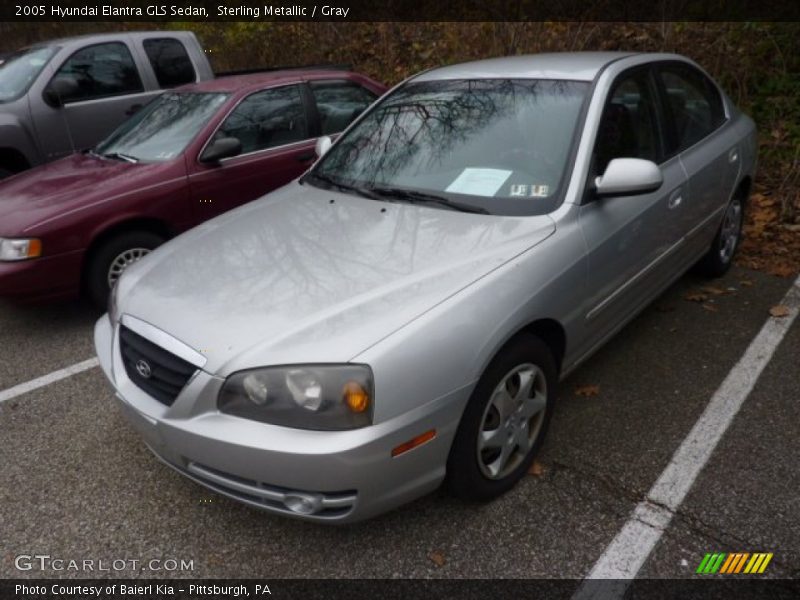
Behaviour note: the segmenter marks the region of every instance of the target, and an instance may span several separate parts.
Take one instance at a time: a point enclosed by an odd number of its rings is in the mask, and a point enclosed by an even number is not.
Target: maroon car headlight
[[[42,253],[42,244],[40,240],[35,238],[19,239],[0,238],[0,261],[17,261],[40,257]]]
[[[220,393],[217,406],[221,412],[257,421],[289,427],[314,430],[346,430],[359,428],[372,424],[374,379],[368,365],[338,365],[296,365],[255,369],[235,373],[227,379]]]

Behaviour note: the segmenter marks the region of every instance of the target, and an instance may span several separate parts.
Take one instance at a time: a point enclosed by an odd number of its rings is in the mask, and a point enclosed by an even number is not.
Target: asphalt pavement
[[[542,469],[497,501],[482,505],[459,502],[439,491],[388,514],[349,527],[320,526],[274,516],[209,492],[157,462],[127,425],[111,398],[112,390],[97,367],[0,403],[0,538],[0,577],[91,577],[98,572],[15,569],[15,556],[39,553],[68,560],[137,560],[137,567],[99,573],[108,577],[436,577],[583,578],[628,520],[632,511],[653,485],[714,394],[769,317],[769,309],[779,303],[793,281],[737,268],[721,280],[709,282],[687,274],[563,383],[548,438],[539,460]],[[800,405],[800,322],[792,326],[640,572],[639,577],[691,577],[706,552],[773,552],[767,576],[800,577]],[[77,302],[52,306],[24,307],[0,304],[0,392],[92,357],[92,327],[98,313]],[[192,569],[168,570],[162,566],[170,559],[192,562]]]

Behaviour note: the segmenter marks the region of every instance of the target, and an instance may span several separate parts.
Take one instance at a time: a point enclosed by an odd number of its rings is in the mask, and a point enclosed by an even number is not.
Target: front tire
[[[470,399],[460,422],[447,462],[447,485],[452,494],[462,499],[487,501],[510,490],[528,470],[543,442],[555,402],[558,378],[555,360],[547,345],[535,336],[525,333],[512,340],[495,358],[481,377]]]
[[[725,215],[709,250],[697,264],[698,271],[707,277],[716,278],[723,276],[731,267],[735,253],[741,240],[744,212],[744,202],[741,194],[737,194],[731,199],[726,210]]]
[[[122,274],[128,267],[148,254],[165,241],[163,237],[155,233],[143,231],[131,231],[122,233],[103,243],[93,254],[87,266],[85,276],[87,291],[92,302],[102,310],[106,310],[111,288]]]

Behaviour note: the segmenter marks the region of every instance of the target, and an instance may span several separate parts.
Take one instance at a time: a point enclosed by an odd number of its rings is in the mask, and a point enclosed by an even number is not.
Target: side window
[[[257,92],[244,99],[227,118],[215,135],[215,139],[222,137],[235,137],[241,141],[243,154],[300,141],[308,138],[308,127],[304,105],[298,85],[290,85]]]
[[[182,43],[176,39],[167,38],[148,39],[143,42],[143,46],[157,79],[160,88],[169,88],[196,82],[196,73],[188,54]]]
[[[142,92],[143,86],[134,61],[126,45],[118,42],[94,45],[84,48],[71,55],[56,73],[54,79],[62,78],[70,80],[76,84],[72,93],[61,99],[66,103],[118,95]]]
[[[659,139],[656,121],[656,108],[652,90],[645,71],[640,71],[617,82],[612,90],[603,113],[596,140],[594,156],[596,174],[604,173],[609,162],[616,158],[639,158],[659,162]]]
[[[317,107],[321,122],[321,135],[329,135],[341,132],[375,100],[377,96],[365,88],[353,82],[338,80],[329,80],[327,81],[311,81],[310,85]]]
[[[725,119],[721,97],[718,92],[703,74],[690,67],[676,66],[670,66],[659,69],[659,74],[666,98],[667,112],[673,124],[676,139],[672,141],[670,151],[679,151],[687,148],[708,135],[722,124]]]

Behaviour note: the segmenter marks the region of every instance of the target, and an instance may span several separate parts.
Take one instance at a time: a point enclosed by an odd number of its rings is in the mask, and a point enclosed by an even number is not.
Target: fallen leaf
[[[708,299],[708,295],[700,292],[689,292],[685,294],[683,298],[688,301],[700,303],[704,302]]]
[[[714,295],[723,295],[727,293],[726,290],[724,290],[720,288],[712,286],[706,286],[700,289],[704,292]]]
[[[703,309],[710,312],[718,312],[718,308],[711,304],[705,303],[701,305]]]
[[[575,387],[575,394],[579,396],[589,397],[598,395],[600,389],[598,385],[581,385]]]
[[[769,273],[778,277],[786,278],[791,277],[795,275],[796,271],[794,267],[788,264],[781,264],[779,265],[775,265],[768,268]]]
[[[769,312],[774,317],[778,318],[788,316],[790,313],[790,308],[784,305],[776,305],[771,308]]]
[[[445,564],[446,560],[443,554],[439,552],[433,552],[429,554],[429,558],[437,567],[441,567]]]
[[[527,473],[536,477],[540,477],[544,474],[545,470],[544,465],[540,462],[538,460],[534,460],[529,469]]]
[[[741,286],[748,287],[752,287],[753,285],[753,281],[749,280],[742,280],[738,282]]]

